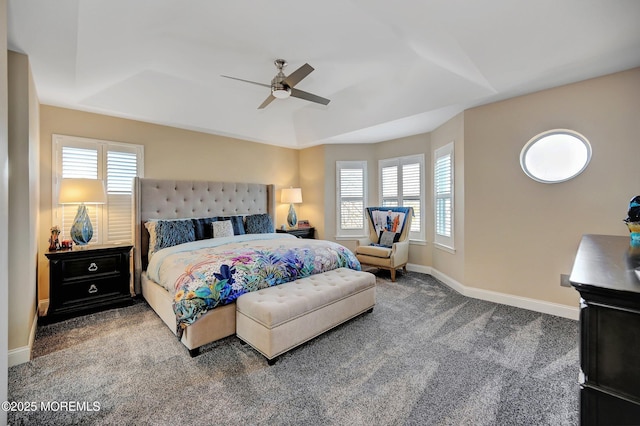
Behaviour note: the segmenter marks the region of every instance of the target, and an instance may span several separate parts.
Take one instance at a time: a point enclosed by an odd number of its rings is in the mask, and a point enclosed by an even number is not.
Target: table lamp
[[[77,213],[70,230],[71,239],[78,245],[87,245],[93,236],[93,228],[87,210],[85,203],[102,204],[106,203],[106,193],[103,181],[96,179],[72,178],[62,179],[59,195],[59,204],[79,204]]]
[[[297,223],[297,218],[294,206],[293,204],[298,203],[302,203],[301,188],[283,188],[281,196],[281,203],[290,203],[290,206],[287,218],[287,222],[290,228],[295,227]]]

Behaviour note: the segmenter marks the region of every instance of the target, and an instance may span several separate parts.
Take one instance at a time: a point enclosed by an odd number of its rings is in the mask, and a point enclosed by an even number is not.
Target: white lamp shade
[[[291,204],[298,203],[302,203],[302,199],[301,188],[282,188],[281,201],[283,203]]]
[[[104,204],[106,201],[106,193],[104,183],[102,180],[94,179],[72,178],[66,178],[61,181],[59,196],[59,204],[78,204],[87,203]]]

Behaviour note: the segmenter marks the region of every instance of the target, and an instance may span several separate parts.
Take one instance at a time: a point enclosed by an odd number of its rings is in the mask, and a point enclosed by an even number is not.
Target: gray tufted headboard
[[[262,184],[198,181],[171,180],[142,178],[134,178],[134,230],[135,234],[134,249],[134,287],[136,295],[140,293],[140,277],[142,270],[146,269],[149,235],[143,224],[150,219],[203,218],[207,217],[243,215],[266,213],[270,214],[275,224],[275,186]]]

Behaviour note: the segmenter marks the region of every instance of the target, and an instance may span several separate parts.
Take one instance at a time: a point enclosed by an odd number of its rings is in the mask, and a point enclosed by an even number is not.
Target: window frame
[[[434,245],[438,248],[443,249],[455,254],[455,145],[453,141],[434,150],[433,161],[433,202],[434,224]],[[442,158],[450,156],[450,169],[449,178],[450,192],[441,194],[438,194],[438,160]],[[450,211],[449,215],[450,225],[450,235],[443,235],[438,232],[439,227],[438,202],[439,199],[450,199]]]
[[[109,222],[108,217],[109,197],[114,195],[121,196],[127,194],[108,194],[107,171],[108,151],[134,153],[136,157],[136,164],[137,176],[144,177],[144,145],[112,141],[56,134],[52,134],[52,224],[62,224],[62,218],[63,208],[58,202],[60,184],[62,179],[62,155],[63,147],[70,147],[93,150],[97,150],[97,179],[104,180],[107,191],[107,202],[102,205],[90,205],[89,209],[95,209],[95,213],[98,223],[91,223],[96,231],[93,240],[88,244],[96,245],[120,242],[133,242],[134,238],[133,231],[133,219],[131,220],[132,228],[131,241],[109,240]],[[64,235],[68,237],[65,230],[63,230]]]
[[[420,212],[413,212],[419,215],[417,224],[421,227],[419,231],[410,231],[409,236],[409,241],[422,242],[426,242],[425,209],[426,201],[425,158],[425,154],[416,154],[414,155],[390,158],[378,160],[379,202],[379,206],[384,206],[385,200],[397,200],[397,206],[404,206],[404,200],[415,200],[416,196],[404,196],[403,191],[402,166],[412,164],[419,164],[419,171],[420,193],[418,203],[419,201]],[[383,169],[389,167],[397,166],[397,179],[396,196],[384,197],[383,190]],[[416,217],[413,217],[411,223],[415,223]]]
[[[368,172],[367,174],[368,162],[365,160],[360,160],[344,161],[338,160],[336,163],[336,182],[335,186],[336,190],[336,238],[365,238],[368,233],[368,226],[366,214],[368,187]],[[344,169],[357,169],[362,170],[363,187],[362,204],[363,208],[362,213],[362,228],[354,229],[342,229],[341,225],[342,221],[341,212],[341,203],[343,199],[341,187],[341,171]],[[354,200],[359,199],[359,197],[347,197]]]

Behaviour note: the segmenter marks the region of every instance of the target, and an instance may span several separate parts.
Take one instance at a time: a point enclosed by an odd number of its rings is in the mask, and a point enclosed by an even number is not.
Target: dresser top
[[[604,290],[635,293],[634,296],[640,295],[640,281],[634,272],[634,268],[640,268],[640,247],[631,247],[629,236],[589,235],[584,235],[581,241],[570,277],[570,283],[580,291],[589,289],[594,290],[600,289]]]

